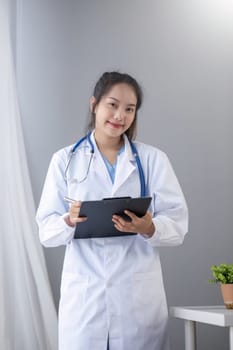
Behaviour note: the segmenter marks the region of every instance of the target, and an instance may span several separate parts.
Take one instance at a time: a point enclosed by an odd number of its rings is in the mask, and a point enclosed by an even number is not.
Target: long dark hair
[[[142,90],[140,86],[134,78],[127,74],[114,71],[112,72],[106,72],[100,77],[95,86],[93,94],[95,101],[92,111],[90,111],[90,121],[87,127],[87,133],[95,128],[95,113],[93,112],[96,106],[100,101],[102,97],[108,93],[113,86],[117,84],[124,83],[132,87],[135,93],[137,100],[136,106],[135,117],[133,122],[130,127],[126,130],[125,134],[127,135],[130,140],[134,139],[136,135],[137,112],[141,105],[143,97]]]

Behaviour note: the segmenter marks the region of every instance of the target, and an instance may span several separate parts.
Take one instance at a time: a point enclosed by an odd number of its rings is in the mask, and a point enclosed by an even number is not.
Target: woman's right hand
[[[70,226],[74,227],[77,224],[81,222],[83,222],[87,220],[87,217],[79,217],[80,210],[81,206],[81,201],[77,201],[73,203],[72,203],[69,210],[69,214],[66,219],[66,223]]]

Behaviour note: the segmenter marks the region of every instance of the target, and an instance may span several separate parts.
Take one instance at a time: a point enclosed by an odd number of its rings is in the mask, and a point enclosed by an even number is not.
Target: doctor
[[[169,350],[167,331],[168,314],[159,255],[159,246],[175,246],[181,244],[187,231],[188,216],[186,203],[179,184],[167,156],[160,149],[138,142],[132,142],[136,132],[137,113],[142,101],[142,92],[136,80],[129,75],[116,72],[102,74],[96,85],[90,101],[91,119],[89,127],[91,134],[76,144],[65,148],[55,153],[50,164],[37,214],[40,238],[43,245],[47,247],[66,245],[61,285],[61,295],[59,309],[59,350]],[[130,223],[115,215],[112,219],[115,226],[120,232],[134,232],[138,235],[106,238],[85,239],[73,240],[75,226],[87,218],[78,217],[82,200],[94,200],[110,197],[130,196],[137,197],[142,195],[152,196],[152,202],[149,210],[144,217],[140,218],[130,212],[125,213],[132,219]],[[73,204],[66,204],[65,196],[77,199]],[[144,179],[140,173],[137,157],[140,161]],[[138,156],[132,149],[132,143],[136,149]]]

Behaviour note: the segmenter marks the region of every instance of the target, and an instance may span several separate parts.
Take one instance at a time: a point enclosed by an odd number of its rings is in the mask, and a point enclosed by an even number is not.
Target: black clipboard
[[[126,220],[131,220],[124,212],[124,210],[128,210],[134,212],[137,216],[141,217],[145,215],[149,207],[151,201],[151,197],[139,197],[135,198],[127,197],[120,197],[116,198],[108,198],[100,200],[92,201],[84,201],[81,203],[80,214],[81,217],[84,216],[88,217],[87,221],[79,223],[76,225],[74,237],[75,239],[109,237],[121,236],[130,235],[136,235],[136,233],[131,233],[121,232],[116,229],[112,220],[112,215],[115,214],[122,216]]]

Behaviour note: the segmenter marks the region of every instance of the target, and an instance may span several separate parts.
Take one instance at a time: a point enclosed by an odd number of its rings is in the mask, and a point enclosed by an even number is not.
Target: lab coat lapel
[[[110,185],[112,188],[112,183],[106,167],[104,163],[103,159],[99,150],[96,144],[94,136],[94,132],[92,132],[91,137],[94,147],[94,153],[93,160],[92,169],[96,177],[97,178],[101,178],[103,181],[105,185]]]
[[[125,149],[123,153],[122,153],[118,156],[116,172],[115,179],[113,187],[113,193],[116,193],[117,191],[122,185],[129,177],[135,169],[135,160],[128,140],[126,136],[124,136],[125,145]]]
[[[105,186],[111,186],[111,190],[113,196],[122,185],[129,177],[136,168],[135,161],[128,138],[124,134],[124,141],[125,147],[124,151],[118,157],[114,184],[112,184],[111,180],[103,160],[101,155],[96,144],[93,133],[92,133],[91,137],[95,150],[92,168],[97,177],[102,179]]]
[[[93,161],[93,170],[98,178],[102,178],[103,181],[108,184],[111,184],[111,180],[106,167],[103,160],[101,155],[99,151],[95,151],[95,153]]]

